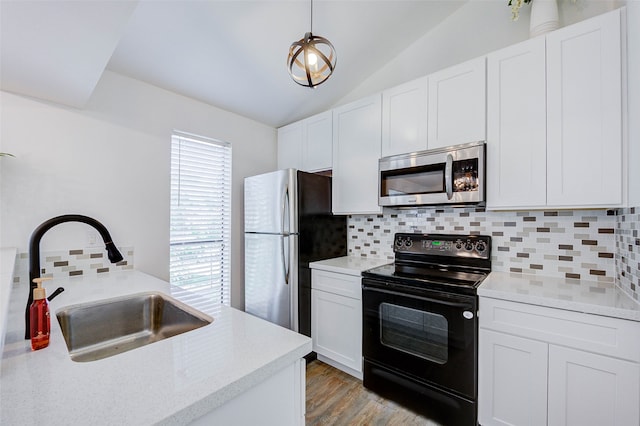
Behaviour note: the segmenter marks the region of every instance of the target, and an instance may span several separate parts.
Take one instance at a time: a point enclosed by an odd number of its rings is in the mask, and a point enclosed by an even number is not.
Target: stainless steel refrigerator
[[[245,178],[244,184],[245,264],[245,311],[261,318],[306,335],[311,336],[311,273],[308,262],[347,255],[346,217],[331,215],[331,177],[298,171],[294,169],[286,169],[270,173]]]

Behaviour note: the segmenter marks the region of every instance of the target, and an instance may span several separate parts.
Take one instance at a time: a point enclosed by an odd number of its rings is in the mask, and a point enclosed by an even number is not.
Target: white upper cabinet
[[[308,118],[303,121],[302,169],[306,171],[314,172],[332,169],[332,111],[327,111]]]
[[[618,9],[509,47],[395,87],[381,93],[278,129],[278,169],[292,167],[308,171],[333,170],[333,209],[335,214],[368,214],[382,212],[378,204],[378,158],[477,141],[487,140],[487,209],[585,208],[612,208],[625,206],[628,200],[626,142],[623,136],[623,57],[622,10]]]
[[[621,111],[622,106],[621,95],[622,87],[621,74],[621,16],[619,9],[547,34],[547,204],[555,206],[615,207],[623,204],[623,173]]]
[[[430,149],[458,144],[485,140],[486,136],[486,69],[485,56],[437,72],[428,76],[428,148]]]
[[[427,78],[423,77],[382,92],[382,157],[386,156],[413,152],[427,149]]]
[[[546,205],[546,116],[545,41],[544,37],[538,37],[489,54],[487,60],[487,208],[541,207]]]
[[[302,164],[302,151],[303,131],[301,122],[297,122],[284,126],[278,129],[277,154],[277,168],[280,169],[293,168],[300,169]]]
[[[278,129],[278,169],[293,168],[310,172],[324,171],[332,169],[332,111],[327,111]]]
[[[332,208],[334,214],[368,214],[381,212],[381,208],[378,204],[378,163],[381,153],[381,95],[377,94],[334,109],[333,114],[333,156],[332,189]]]
[[[488,55],[487,96],[487,207],[491,209],[556,208],[598,208],[623,206],[626,201],[623,184],[626,174],[623,157],[622,120],[622,90],[621,11],[615,10],[493,53]]]

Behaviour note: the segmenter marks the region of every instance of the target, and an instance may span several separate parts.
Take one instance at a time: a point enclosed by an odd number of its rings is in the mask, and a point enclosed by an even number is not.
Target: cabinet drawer
[[[313,269],[312,272],[312,288],[315,289],[360,300],[361,298],[361,278],[362,277]]]
[[[479,322],[481,328],[498,331],[568,347],[575,348],[638,362],[640,361],[640,323],[632,321],[539,306],[481,297],[480,301]]]

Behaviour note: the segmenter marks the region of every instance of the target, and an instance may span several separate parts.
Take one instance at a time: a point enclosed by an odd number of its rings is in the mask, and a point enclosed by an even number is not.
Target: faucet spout
[[[79,222],[87,224],[96,229],[100,234],[104,242],[108,257],[111,263],[116,263],[122,261],[123,257],[114,244],[106,227],[96,220],[87,216],[79,215],[62,215],[45,221],[34,230],[31,236],[29,246],[29,282],[30,286],[27,304],[25,312],[25,339],[30,339],[30,321],[29,310],[30,306],[33,301],[33,289],[37,286],[33,281],[34,278],[39,278],[41,273],[40,264],[40,242],[44,234],[53,227],[59,224],[69,222]]]

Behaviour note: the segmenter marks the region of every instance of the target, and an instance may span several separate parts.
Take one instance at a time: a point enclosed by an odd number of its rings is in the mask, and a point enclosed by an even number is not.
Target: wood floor
[[[361,381],[320,361],[316,360],[309,363],[306,370],[306,426],[327,425],[366,425],[379,426],[386,425],[409,426],[437,426],[439,425],[371,392],[364,388]]]

